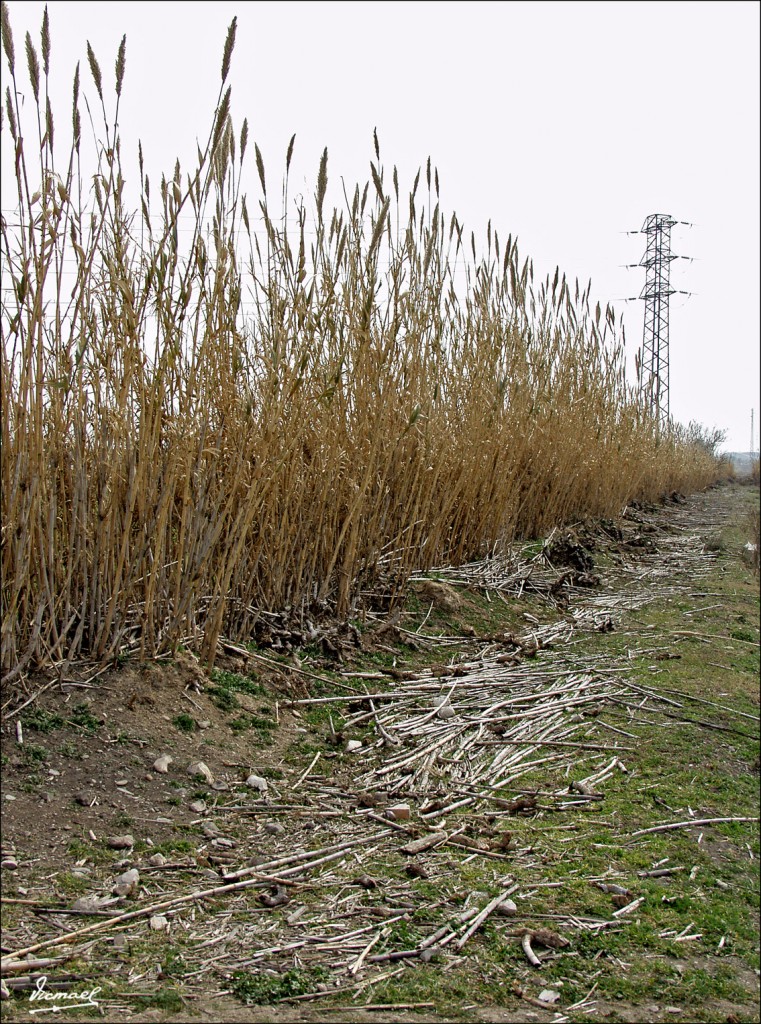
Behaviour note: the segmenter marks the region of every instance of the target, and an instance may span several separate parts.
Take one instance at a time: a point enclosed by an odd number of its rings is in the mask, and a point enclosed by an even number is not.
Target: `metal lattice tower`
[[[644,331],[641,361],[639,366],[640,390],[645,406],[655,419],[659,433],[668,431],[670,417],[669,400],[669,296],[674,293],[670,286],[670,264],[676,257],[671,252],[671,228],[677,222],[668,215],[653,214],[647,217],[641,230],[647,237],[646,251],[639,265],[646,267],[646,283],[639,297],[645,301]]]

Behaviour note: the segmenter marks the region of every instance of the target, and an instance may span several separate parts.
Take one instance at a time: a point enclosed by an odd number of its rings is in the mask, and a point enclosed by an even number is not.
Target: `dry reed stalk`
[[[235,42],[234,22],[225,42],[218,104],[194,168],[150,182],[139,151],[140,194],[128,209],[117,115],[128,64],[123,39],[112,93],[91,48],[87,56],[101,122],[92,141],[82,136],[80,71],[76,72],[69,142],[55,135],[48,87],[51,30],[45,15],[41,63],[30,37],[25,52],[38,128],[25,129],[19,96],[27,92],[5,3],[1,31],[9,78],[3,126],[15,156],[17,211],[2,223],[2,378],[2,671],[10,684],[32,669],[86,657],[104,661],[129,648],[154,657],[187,639],[212,666],[219,635],[245,642],[263,612],[288,608],[295,617],[350,616],[367,591],[378,588],[398,602],[411,571],[498,555],[514,536],[540,536],[557,523],[586,515],[615,515],[629,500],[703,487],[717,476],[716,464],[699,433],[677,429],[659,440],[624,375],[623,351],[612,310],[592,309],[588,292],[560,277],[535,283],[532,264],[490,231],[481,257],[454,215],[448,222],[438,204],[438,175],[426,174],[427,194],[384,194],[384,168],[373,167],[374,189],[356,187],[346,209],[327,209],[327,150],[316,181],[316,240],[307,244],[308,210],[287,217],[291,143],[286,161],[282,216],[271,207],[262,155],[254,144],[260,228],[242,191],[249,126],[234,132],[227,78]],[[454,288],[455,263],[466,265],[465,289]]]

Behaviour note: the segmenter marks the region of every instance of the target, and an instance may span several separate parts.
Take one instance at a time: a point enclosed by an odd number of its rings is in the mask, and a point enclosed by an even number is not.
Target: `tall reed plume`
[[[253,204],[241,193],[241,171],[251,148],[246,121],[234,131],[227,80],[235,39],[234,20],[225,44],[216,112],[193,171],[175,170],[153,189],[139,151],[141,192],[133,210],[126,201],[118,111],[126,65],[125,40],[117,53],[113,99],[91,46],[86,51],[102,120],[94,166],[85,166],[79,68],[74,79],[71,146],[60,160],[48,87],[51,39],[46,11],[39,54],[28,34],[24,53],[35,106],[25,132],[18,98],[22,85],[7,8],[2,4],[2,41],[9,74],[2,131],[15,159],[18,211],[2,222],[2,667],[9,683],[34,667],[113,657],[128,644],[149,657],[186,641],[212,664],[219,635],[247,639],[261,610],[286,609],[305,616],[357,614],[367,593],[380,588],[394,601],[412,570],[494,553],[516,536],[539,536],[557,523],[584,516],[615,515],[628,500],[705,487],[716,476],[716,461],[677,432],[660,440],[626,380],[622,346],[611,309],[591,308],[589,293],[559,274],[538,284],[511,236],[504,242],[489,225],[483,256],[458,220],[440,209],[438,173],[428,160],[405,197],[396,172],[383,167],[376,135],[369,183],[354,190],[344,208],[327,209],[328,153],[320,161],[313,200],[287,218],[291,143],[275,210],[258,146],[253,145],[259,194]]]

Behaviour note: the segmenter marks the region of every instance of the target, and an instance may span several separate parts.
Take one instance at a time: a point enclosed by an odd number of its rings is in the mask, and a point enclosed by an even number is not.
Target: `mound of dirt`
[[[566,566],[582,573],[590,573],[594,567],[594,562],[589,548],[583,545],[577,534],[571,530],[566,530],[552,540],[545,549],[545,556],[554,567]]]
[[[307,731],[293,712],[280,706],[288,684],[278,672],[256,672],[253,679],[222,671],[211,680],[192,656],[183,653],[173,662],[158,662],[112,669],[87,686],[70,684],[48,689],[25,711],[3,723],[3,842],[14,849],[16,863],[65,871],[75,866],[69,851],[80,841],[100,843],[106,837],[129,830],[137,840],[156,846],[169,841],[199,816],[197,800],[213,803],[214,793],[242,787],[250,774],[273,777],[281,773],[285,751]],[[210,779],[188,773],[199,761],[208,766]],[[165,772],[153,767],[164,754],[171,759]]]

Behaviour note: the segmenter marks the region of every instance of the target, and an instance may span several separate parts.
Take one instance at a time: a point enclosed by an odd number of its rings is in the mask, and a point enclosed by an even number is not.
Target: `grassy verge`
[[[483,892],[485,901],[499,891],[499,877],[508,869],[521,883],[516,921],[491,920],[466,948],[468,954],[445,971],[430,965],[410,969],[374,990],[373,1001],[398,1003],[434,1000],[439,1011],[450,1015],[474,1002],[504,1004],[514,986],[536,995],[543,986],[556,989],[566,1007],[592,993],[608,1019],[631,1020],[632,1007],[649,1007],[650,1019],[672,1019],[665,1007],[689,1007],[690,1021],[716,1021],[724,1003],[734,1005],[732,1021],[758,1021],[759,917],[759,843],[757,822],[730,822],[633,835],[662,824],[694,819],[757,817],[759,802],[759,581],[742,553],[759,492],[736,488],[732,516],[719,532],[712,570],[689,594],[657,600],[626,616],[616,633],[587,633],[581,645],[586,657],[624,666],[630,682],[670,697],[674,705],[646,701],[642,709],[607,707],[603,717],[613,727],[636,736],[624,767],[600,788],[605,797],[588,812],[570,811],[510,820],[515,846],[530,854],[504,866],[460,853],[447,854],[447,875],[453,892]],[[473,593],[461,592],[456,612],[431,609],[414,594],[406,606],[410,621],[426,616],[426,633],[478,635],[514,628],[527,609],[547,616],[547,605],[506,605]],[[544,956],[540,972],[527,966],[515,933],[518,927],[541,928],[569,918],[610,920],[620,903],[642,900],[610,930],[568,932],[572,946]],[[524,789],[555,789],[563,782],[542,766],[522,779]],[[451,657],[451,647],[411,655],[398,651],[397,665],[422,664]],[[618,904],[594,883],[603,878],[629,892]],[[447,828],[475,825],[473,812],[449,815]],[[563,1011],[571,1021],[589,1020],[589,1007]]]

